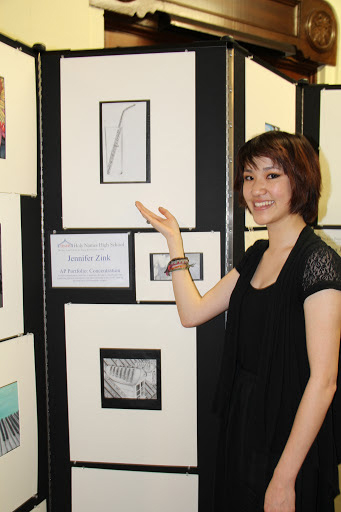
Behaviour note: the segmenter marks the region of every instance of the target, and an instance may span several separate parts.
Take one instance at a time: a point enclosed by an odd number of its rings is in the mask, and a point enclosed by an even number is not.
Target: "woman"
[[[179,228],[175,218],[164,208],[159,209],[162,217],[149,211],[140,203],[136,204],[144,218],[167,239],[171,259],[180,258],[178,262],[170,262],[174,292],[180,318],[185,327],[197,326],[228,309],[225,349],[217,401],[222,420],[216,477],[216,511],[247,512],[328,512],[334,509],[333,500],[338,491],[337,465],[341,457],[341,402],[339,392],[335,395],[338,372],[341,316],[341,270],[339,256],[316,236],[308,225],[316,220],[321,178],[318,160],[312,147],[304,137],[276,131],[264,133],[246,143],[238,153],[235,189],[257,223],[267,225],[269,241],[258,241],[247,252],[240,263],[204,296],[200,296],[187,270]]]

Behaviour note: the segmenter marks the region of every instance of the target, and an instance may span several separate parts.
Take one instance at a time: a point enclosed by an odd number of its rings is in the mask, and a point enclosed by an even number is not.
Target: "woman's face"
[[[256,157],[254,166],[246,166],[244,170],[243,195],[247,205],[256,223],[262,225],[271,225],[284,219],[290,215],[290,203],[292,192],[289,178],[284,172],[282,168],[275,166],[270,158],[266,157]]]

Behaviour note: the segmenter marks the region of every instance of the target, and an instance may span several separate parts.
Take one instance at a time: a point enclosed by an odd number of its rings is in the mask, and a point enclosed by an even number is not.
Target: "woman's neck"
[[[285,249],[292,248],[295,244],[301,232],[306,225],[306,224],[301,215],[295,214],[291,214],[280,222],[275,225],[271,225],[267,226],[268,230],[269,240],[269,251],[272,252],[280,251]]]

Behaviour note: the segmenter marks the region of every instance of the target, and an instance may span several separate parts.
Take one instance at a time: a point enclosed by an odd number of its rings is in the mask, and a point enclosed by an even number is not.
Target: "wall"
[[[77,49],[100,48],[104,47],[104,23],[103,10],[89,6],[89,0],[0,0],[0,32],[13,39],[21,41],[30,47],[36,43],[46,44],[47,50],[66,49]]]

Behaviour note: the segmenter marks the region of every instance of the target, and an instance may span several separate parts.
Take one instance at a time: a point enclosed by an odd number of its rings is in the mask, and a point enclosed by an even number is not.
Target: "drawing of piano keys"
[[[20,446],[20,428],[19,417],[18,394],[18,389],[17,382],[1,387],[0,390],[0,456],[2,456],[14,449]]]
[[[119,176],[123,174],[124,170],[123,153],[123,125],[109,125],[104,126],[105,136],[105,147],[106,159],[105,163],[106,175],[111,177],[115,176]]]

